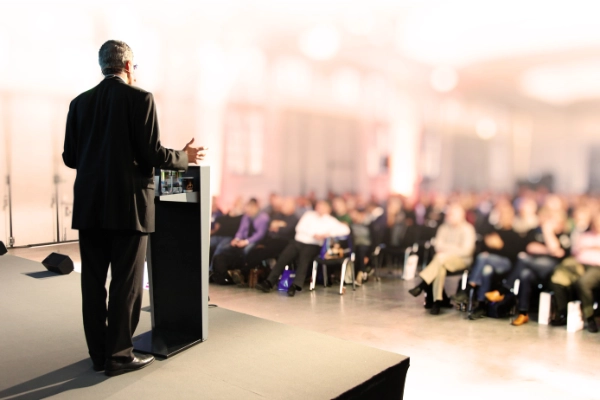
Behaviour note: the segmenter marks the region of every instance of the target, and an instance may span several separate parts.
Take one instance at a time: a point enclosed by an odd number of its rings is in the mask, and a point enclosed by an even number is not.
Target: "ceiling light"
[[[437,67],[431,72],[430,82],[434,90],[443,93],[449,92],[453,90],[456,86],[458,82],[458,75],[455,69],[448,67]]]
[[[496,136],[497,132],[497,126],[494,120],[487,118],[482,118],[477,122],[476,127],[476,132],[479,137],[484,140],[489,140]]]
[[[327,24],[314,26],[300,35],[299,42],[300,50],[307,56],[314,60],[327,60],[333,58],[340,49],[341,39],[339,32],[333,25]]]
[[[553,64],[543,65],[526,70],[520,77],[520,86],[522,91],[529,96],[542,101],[559,105],[565,105],[577,101],[595,99],[600,98],[600,58],[596,57],[587,60],[567,62]]]

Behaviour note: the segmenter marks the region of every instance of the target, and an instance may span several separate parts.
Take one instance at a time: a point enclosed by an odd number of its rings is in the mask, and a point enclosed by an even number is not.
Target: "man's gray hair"
[[[103,75],[116,74],[121,73],[125,68],[125,63],[128,61],[133,61],[133,53],[130,47],[124,41],[110,40],[102,45],[99,51],[99,62]]]

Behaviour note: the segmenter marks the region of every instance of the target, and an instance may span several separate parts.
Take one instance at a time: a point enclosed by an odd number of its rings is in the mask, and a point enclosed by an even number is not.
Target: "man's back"
[[[63,158],[66,165],[77,170],[74,192],[75,200],[73,222],[73,229],[86,229],[95,228],[136,230],[142,232],[152,232],[154,228],[153,207],[154,188],[153,167],[160,166],[176,169],[187,169],[187,158],[184,153],[166,149],[161,147],[153,95],[143,90],[129,85],[117,77],[108,77],[95,87],[83,93],[71,102],[68,118]]]

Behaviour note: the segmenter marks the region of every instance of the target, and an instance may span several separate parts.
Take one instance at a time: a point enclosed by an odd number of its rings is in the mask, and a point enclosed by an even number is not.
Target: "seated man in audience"
[[[245,257],[256,245],[260,241],[264,238],[267,232],[269,224],[269,217],[266,213],[261,211],[257,200],[253,198],[247,202],[241,222],[237,232],[229,244],[218,248],[213,256],[213,279],[218,282],[223,283],[230,283],[225,271],[235,270],[241,265],[243,265]],[[241,283],[239,276],[231,280],[234,282]]]
[[[294,296],[297,290],[301,290],[303,284],[305,280],[308,269],[319,252],[324,243],[325,239],[329,237],[345,236],[350,234],[350,228],[345,224],[339,221],[331,215],[331,206],[325,201],[318,201],[315,207],[315,211],[307,211],[302,215],[296,227],[296,233],[295,238],[282,252],[267,279],[263,282],[256,285],[256,288],[264,292],[269,292],[277,283],[286,266],[288,266],[294,261],[296,265],[296,275],[293,283],[288,290],[288,296]]]
[[[465,220],[465,211],[457,202],[449,205],[446,211],[445,221],[439,228],[435,237],[435,248],[436,254],[427,267],[419,274],[422,280],[420,284],[409,291],[415,297],[421,294],[429,285],[433,284],[433,305],[430,311],[431,315],[438,315],[441,309],[444,292],[445,279],[448,272],[454,272],[465,270],[471,264],[476,240],[475,228]]]
[[[582,305],[583,316],[587,323],[587,328],[589,332],[598,333],[598,327],[594,317],[593,302],[594,304],[593,290],[600,287],[600,213],[596,213],[592,221],[592,230],[582,234],[578,238],[573,250],[577,261],[583,265],[585,272],[579,277],[575,283],[575,287]]]
[[[488,228],[483,238],[482,251],[477,257],[470,273],[468,281],[469,285],[477,290],[477,299],[478,305],[470,316],[472,320],[484,317],[487,313],[485,293],[490,292],[494,275],[500,275],[508,273],[516,261],[519,253],[525,250],[525,241],[512,227],[515,213],[511,203],[501,203],[494,210],[497,220],[497,224]],[[467,300],[467,295],[464,291],[452,298],[457,302],[463,302]]]
[[[294,198],[290,197],[282,200],[281,211],[275,212],[271,218],[267,235],[257,246],[247,254],[244,269],[247,270],[260,266],[262,262],[268,259],[278,258],[285,247],[294,239],[296,226],[299,220],[296,214],[296,204]]]
[[[526,253],[521,253],[515,266],[500,290],[487,293],[486,297],[489,301],[494,302],[503,300],[505,295],[513,288],[516,280],[520,280],[518,295],[518,303],[519,315],[511,324],[515,326],[523,325],[529,321],[528,313],[531,297],[534,287],[541,283],[546,283],[562,260],[569,256],[570,244],[570,238],[565,231],[566,215],[563,211],[542,209],[539,216],[541,227],[530,231],[527,236]]]

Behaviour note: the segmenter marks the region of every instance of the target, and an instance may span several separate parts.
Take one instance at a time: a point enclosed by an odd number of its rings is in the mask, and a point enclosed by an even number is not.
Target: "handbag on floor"
[[[286,268],[283,272],[280,280],[278,286],[278,290],[281,291],[286,291],[290,288],[293,283],[295,276],[295,271],[291,271],[287,266]]]
[[[256,285],[259,281],[261,277],[263,271],[261,269],[257,268],[253,268],[249,271],[248,282],[248,287],[251,288],[255,288]]]

